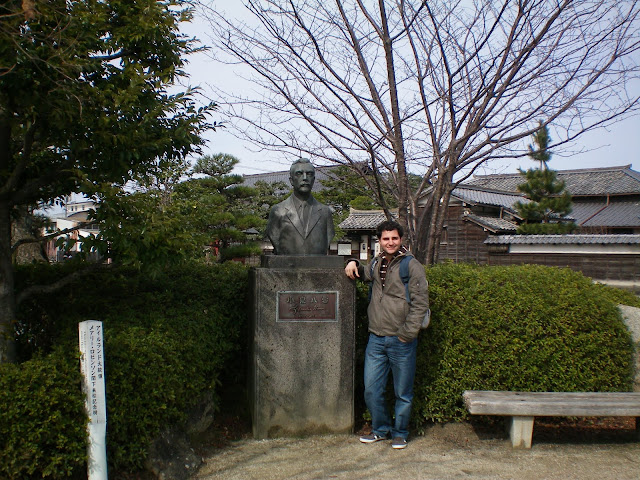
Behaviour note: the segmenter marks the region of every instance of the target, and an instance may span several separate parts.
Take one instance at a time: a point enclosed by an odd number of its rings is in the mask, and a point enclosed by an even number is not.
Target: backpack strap
[[[409,254],[405,254],[401,260],[399,273],[402,281],[405,286],[405,294],[407,303],[411,304],[411,300],[410,296],[409,287],[410,276],[409,271],[409,265],[410,261],[413,256]]]
[[[375,271],[375,266],[377,265],[378,259],[379,257],[376,256],[371,263],[370,272],[370,278],[373,279],[374,269]],[[371,302],[372,294],[373,283],[372,279],[369,283],[368,301]]]

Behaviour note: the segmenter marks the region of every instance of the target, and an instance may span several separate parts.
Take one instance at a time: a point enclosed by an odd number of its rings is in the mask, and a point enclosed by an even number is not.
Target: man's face
[[[293,187],[294,191],[304,194],[310,194],[315,180],[315,174],[313,165],[308,163],[297,164],[290,176],[290,181]]]
[[[397,252],[401,246],[401,238],[397,230],[393,229],[395,230],[389,231],[383,231],[380,237],[380,245],[384,253],[391,256]]]

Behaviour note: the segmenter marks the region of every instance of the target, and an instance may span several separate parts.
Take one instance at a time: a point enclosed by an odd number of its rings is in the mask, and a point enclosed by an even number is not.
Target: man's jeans
[[[364,377],[365,389],[365,401],[371,415],[373,433],[380,436],[402,437],[407,440],[413,393],[413,388],[416,366],[417,339],[407,343],[401,342],[398,337],[383,337],[370,333],[365,355]],[[389,371],[392,372],[395,396],[395,420],[392,424],[385,402],[385,393]]]

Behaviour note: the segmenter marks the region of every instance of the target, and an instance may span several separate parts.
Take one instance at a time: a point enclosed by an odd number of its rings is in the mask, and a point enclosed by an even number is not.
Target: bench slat
[[[465,391],[463,395],[465,404],[471,414],[479,415],[538,416],[640,416],[640,392],[506,392],[484,391]]]

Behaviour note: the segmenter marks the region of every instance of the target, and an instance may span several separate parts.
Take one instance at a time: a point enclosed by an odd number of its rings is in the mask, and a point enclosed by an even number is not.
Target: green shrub
[[[13,479],[48,478],[54,479],[67,478],[84,471],[87,453],[86,440],[86,416],[84,408],[84,398],[81,391],[81,379],[78,356],[57,348],[52,354],[39,358],[35,358],[19,365],[8,364],[0,365],[0,478]]]
[[[244,266],[232,263],[212,266],[197,264],[172,268],[151,278],[130,269],[117,269],[95,272],[68,286],[64,292],[35,298],[22,306],[17,330],[29,337],[29,341],[20,340],[22,358],[34,354],[26,345],[39,345],[42,356],[15,366],[10,366],[0,379],[5,402],[14,402],[13,389],[6,386],[16,374],[28,379],[51,367],[48,362],[60,361],[60,374],[76,379],[76,383],[54,381],[60,401],[77,398],[80,392],[77,344],[77,325],[79,321],[94,319],[104,321],[107,404],[107,455],[110,471],[131,471],[142,468],[149,443],[164,427],[180,422],[202,394],[215,392],[225,370],[236,371],[235,357],[246,356],[241,350],[246,336],[248,271]],[[8,474],[20,466],[35,477],[47,476],[53,465],[62,464],[67,470],[56,470],[54,478],[70,477],[83,470],[84,437],[76,437],[72,429],[40,428],[28,446],[15,434],[0,440],[0,458],[15,457],[14,467],[0,461],[0,479],[6,476],[23,478],[22,474]],[[70,417],[67,411],[57,414],[55,406],[24,394],[24,408],[49,410],[62,417],[60,423],[78,425],[84,433],[84,415]],[[38,278],[55,278],[64,267],[34,267],[20,271],[19,281],[21,288]],[[0,432],[19,432],[22,428],[20,416],[0,416]],[[81,453],[51,447],[58,439],[69,435],[73,444],[82,443]],[[39,462],[22,462],[24,447]],[[44,355],[53,344],[56,355]]]
[[[427,268],[432,312],[432,325],[420,337],[414,406],[414,420],[420,428],[427,422],[457,420],[469,417],[460,398],[465,389],[529,391],[630,391],[633,372],[631,339],[614,302],[586,277],[570,270],[531,265],[510,267],[482,267],[465,264],[446,264]]]
[[[259,244],[255,243],[246,243],[248,244],[235,245],[222,249],[220,253],[222,262],[236,258],[248,257],[252,255],[260,255],[262,252],[262,248]]]

